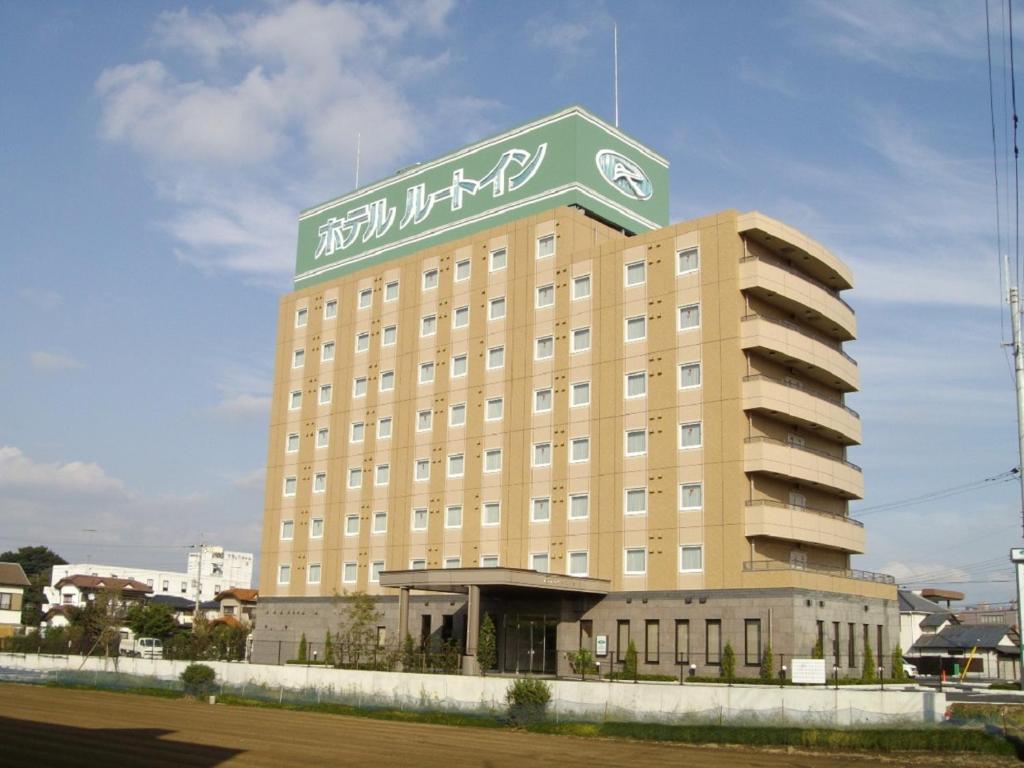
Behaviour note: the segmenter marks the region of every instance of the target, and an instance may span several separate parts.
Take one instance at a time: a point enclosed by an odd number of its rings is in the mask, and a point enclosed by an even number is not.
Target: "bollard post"
[[[839,668],[837,664],[834,664],[833,666],[834,686],[837,692],[839,688],[838,677]]]
[[[880,686],[880,690],[884,692],[884,668],[882,665],[878,665],[877,671],[879,676]]]
[[[787,668],[784,664],[780,667],[779,676],[780,684],[780,688],[784,687],[786,680]]]

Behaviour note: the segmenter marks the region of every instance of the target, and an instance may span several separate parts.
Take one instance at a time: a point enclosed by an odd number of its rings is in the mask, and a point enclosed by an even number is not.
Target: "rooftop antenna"
[[[358,190],[359,185],[361,150],[361,133],[357,133],[356,163],[355,168],[355,186]]]
[[[618,74],[618,43],[617,22],[613,26],[613,42],[614,78],[614,124],[617,129],[619,126],[619,97]]]

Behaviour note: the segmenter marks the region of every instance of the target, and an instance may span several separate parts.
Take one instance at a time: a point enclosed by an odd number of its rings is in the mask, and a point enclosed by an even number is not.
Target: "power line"
[[[867,514],[894,509],[901,507],[912,506],[971,491],[985,486],[989,484],[998,484],[1011,481],[1016,478],[1020,470],[1016,467],[1003,473],[957,486],[930,492],[920,495],[857,510],[850,514],[854,517],[859,518]]]
[[[986,16],[986,35],[990,120],[993,166],[993,175],[995,191],[995,205],[997,248],[997,272],[999,276],[1000,292],[1000,303],[1005,299],[1007,287],[1003,286],[1002,243],[1002,221],[1000,205],[1000,195],[998,165],[998,157],[994,108],[994,90],[992,68],[992,56],[989,5],[989,0],[985,0]],[[1005,319],[1004,314],[1000,311],[1001,333],[1001,339],[1004,343],[1006,339]]]
[[[1020,235],[1019,218],[1019,149],[1017,139],[1018,118],[1015,89],[1015,69],[1012,0],[1007,0],[1008,16],[1008,26],[1010,69],[1013,141],[1014,175],[1014,204],[1015,214],[1014,231],[1015,253],[1016,285],[1021,285]]]

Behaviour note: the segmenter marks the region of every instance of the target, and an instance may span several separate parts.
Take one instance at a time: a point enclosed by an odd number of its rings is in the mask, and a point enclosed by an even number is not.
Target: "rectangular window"
[[[699,252],[698,248],[689,248],[677,252],[677,274],[684,274],[696,271],[699,267]]]
[[[679,323],[678,327],[680,331],[691,329],[698,328],[700,324],[700,313],[699,304],[694,304],[679,307],[678,313]]]
[[[840,655],[840,622],[833,622],[832,652],[835,666],[840,666],[841,662]]]
[[[296,493],[297,481],[296,477],[287,477],[284,479],[283,492],[283,496],[295,496]]]
[[[430,468],[430,464],[429,459],[416,459],[414,467],[414,481],[419,482],[429,480]]]
[[[458,505],[447,506],[446,510],[445,527],[448,528],[460,528],[462,524],[462,507]]]
[[[335,341],[324,342],[321,351],[321,362],[327,362],[335,360]]]
[[[350,468],[348,472],[348,488],[353,489],[360,488],[362,484],[362,468]]]
[[[721,662],[721,620],[708,620],[705,622],[706,636],[706,663],[709,665],[718,666]]]
[[[685,363],[679,365],[679,389],[685,389],[699,387],[701,384],[701,367],[700,363]]]
[[[549,558],[548,553],[544,552],[545,553],[531,553],[531,569],[540,572],[547,572],[549,568]]]
[[[310,584],[319,584],[321,579],[321,565],[318,563],[312,563],[308,566],[307,575],[307,582]]]
[[[468,370],[468,358],[465,354],[452,357],[451,377],[454,378],[465,376]]]
[[[412,559],[410,562],[410,570],[426,570],[426,561],[423,559]]]
[[[650,664],[655,664],[659,663],[660,646],[660,624],[658,620],[645,620],[645,646],[644,653],[645,663]]]
[[[625,550],[624,567],[624,571],[626,575],[642,575],[646,573],[646,556],[647,552],[645,548],[630,548]]]
[[[302,393],[301,391],[290,391],[289,406],[289,410],[296,410],[301,407]]]
[[[428,522],[428,510],[425,508],[415,508],[412,512],[412,530],[426,530]]]
[[[537,239],[536,256],[537,259],[541,259],[549,257],[553,255],[555,251],[555,236],[552,234],[542,236]]]
[[[482,525],[487,526],[496,526],[500,524],[500,502],[485,502],[482,507]]]
[[[381,464],[376,466],[375,477],[375,486],[387,486],[389,482],[390,471],[389,464]]]
[[[760,619],[745,619],[744,625],[745,631],[744,662],[746,666],[751,667],[760,666],[761,662],[761,623]]]
[[[313,493],[322,493],[326,491],[326,473],[322,472],[319,472],[314,475],[313,488]]]
[[[464,260],[461,260],[456,263],[454,277],[455,281],[464,281],[470,277],[471,265],[469,258]]]
[[[394,346],[397,340],[397,325],[385,326],[382,332],[382,346]]]
[[[629,620],[617,620],[617,637],[616,635],[617,646],[615,650],[617,662],[621,662],[625,661],[630,640],[630,624]]]
[[[423,272],[423,277],[422,286],[424,291],[434,289],[438,286],[438,269],[429,269]]]
[[[625,449],[626,456],[637,456],[646,454],[647,450],[647,433],[644,428],[639,430],[631,430],[626,432]]]
[[[368,288],[360,291],[358,295],[358,309],[365,309],[370,307],[372,303],[372,289]]]
[[[456,427],[464,426],[466,422],[466,407],[465,403],[451,405],[449,415],[449,426]]]
[[[286,444],[286,452],[292,453],[293,452],[297,452],[299,448],[299,435],[296,433],[292,433],[287,435]]]
[[[335,298],[325,303],[324,312],[324,319],[334,319],[337,315],[338,302]]]
[[[489,310],[488,314],[489,320],[496,320],[504,318],[506,314],[506,301],[504,297],[500,297],[489,300]]]
[[[363,422],[352,422],[350,429],[350,442],[356,443],[363,442],[365,433],[365,426]]]
[[[380,579],[380,575],[384,568],[384,561],[374,561],[371,563],[370,576],[370,581],[373,583],[378,583]]]
[[[448,456],[448,477],[462,477],[464,473],[464,458],[463,454],[454,454]]]
[[[278,584],[290,584],[290,565],[279,565],[278,572]]]
[[[346,516],[345,532],[345,536],[355,536],[359,534],[360,520],[358,515],[353,514]]]
[[[291,520],[284,520],[281,524],[280,538],[283,540],[292,540],[294,536],[294,522]]]
[[[535,350],[535,359],[539,360],[552,358],[553,354],[553,337],[548,336],[536,339]]]
[[[645,339],[646,335],[646,316],[637,316],[626,319],[626,342],[631,342]]]
[[[377,427],[377,438],[382,440],[391,438],[392,434],[393,421],[391,417],[384,417],[379,419]]]
[[[497,568],[499,564],[499,560],[497,555],[482,555],[480,559],[480,567],[485,568]]]
[[[690,656],[690,643],[689,620],[675,620],[675,660],[677,664],[688,664]]]
[[[531,522],[546,522],[550,520],[550,497],[532,498],[531,505]]]
[[[590,401],[590,382],[578,382],[571,385],[571,399],[570,403],[571,407],[581,407],[589,405]]]
[[[503,367],[504,363],[504,346],[497,346],[488,349],[487,366],[488,369],[499,369]]]
[[[395,376],[394,371],[383,371],[380,376],[379,384],[379,388],[381,392],[393,390],[395,385]]]
[[[701,509],[703,504],[702,495],[702,483],[686,483],[679,486],[679,510],[697,510]]]
[[[555,301],[554,284],[543,285],[536,288],[536,300],[535,307],[539,309],[553,306]]]
[[[367,377],[356,377],[353,382],[353,397],[358,398],[365,397],[367,392]]]
[[[420,364],[419,369],[419,383],[424,384],[433,382],[435,378],[435,364],[432,362],[425,362]]]
[[[343,583],[355,583],[357,579],[357,564],[354,562],[345,562],[343,565]]]
[[[453,314],[453,328],[463,328],[469,326],[469,307],[466,306],[456,308]]]
[[[399,297],[399,281],[392,281],[385,284],[384,299],[385,302],[391,302],[397,300]]]
[[[547,442],[534,444],[533,457],[533,466],[536,467],[550,466],[551,462],[551,444]]]
[[[700,448],[702,444],[702,435],[701,422],[693,422],[691,423],[685,423],[680,425],[680,449]]]
[[[540,389],[535,391],[534,404],[534,412],[544,412],[552,410],[552,393],[551,389]]]
[[[456,556],[452,557],[446,557],[444,561],[444,569],[456,569],[461,567],[461,558]]]
[[[507,264],[507,253],[506,249],[502,248],[490,252],[489,257],[489,270],[493,272],[505,269]]]
[[[647,378],[646,371],[639,371],[626,374],[626,398],[629,399],[645,397],[647,393]]]
[[[417,432],[431,431],[432,427],[432,416],[433,414],[431,410],[420,410],[417,415]]]
[[[503,398],[498,397],[496,398],[491,398],[486,401],[486,406],[485,421],[500,421],[503,417]]]
[[[589,274],[580,276],[574,278],[572,286],[572,299],[577,300],[589,298],[591,294],[591,276]]]
[[[387,528],[387,513],[383,511],[374,512],[373,521],[373,525],[372,532],[375,534],[381,534],[386,532]]]
[[[681,572],[699,572],[703,570],[702,545],[680,545],[680,551],[679,568]]]
[[[574,494],[569,496],[569,515],[570,519],[583,519],[588,517],[589,513],[589,498],[588,494]]]
[[[856,651],[856,627],[855,623],[848,623],[848,634],[847,638],[848,642],[847,654],[848,658],[848,666],[851,668],[857,668]]]
[[[369,340],[370,336],[369,332],[357,332],[355,340],[355,352],[359,353],[367,351],[369,348]]]
[[[421,337],[426,337],[436,335],[437,321],[436,315],[432,314],[421,318]]]
[[[645,488],[634,488],[625,490],[625,514],[630,515],[642,515],[647,513],[647,504],[646,502],[647,496]]]
[[[316,448],[323,448],[328,446],[329,442],[329,427],[318,428],[316,442]]]
[[[300,368],[304,366],[304,349],[300,348],[293,351],[293,368]]]
[[[572,336],[572,353],[580,352],[589,350],[591,346],[590,335],[590,328],[573,329]]]
[[[319,404],[330,404],[332,397],[332,385],[328,384],[320,385],[319,394]]]
[[[301,327],[306,326],[308,321],[308,308],[300,308],[296,310],[295,323],[295,327]]]
[[[625,283],[626,287],[630,287],[643,284],[646,280],[646,264],[642,261],[638,261],[626,265],[625,270]]]
[[[588,576],[588,552],[584,551],[569,552],[568,565],[568,571],[569,575],[584,577]]]
[[[499,472],[502,468],[502,451],[499,447],[494,449],[489,449],[484,452],[484,472]]]
[[[590,457],[590,445],[588,437],[572,438],[570,445],[570,463],[579,463],[588,462]]]
[[[311,520],[309,536],[314,539],[322,538],[324,529],[324,518],[314,518]]]

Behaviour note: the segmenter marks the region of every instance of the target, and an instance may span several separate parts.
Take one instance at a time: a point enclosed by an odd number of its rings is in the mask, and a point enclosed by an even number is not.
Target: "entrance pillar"
[[[470,585],[468,589],[465,652],[463,659],[463,674],[479,674],[479,667],[476,659],[480,622],[480,587]]]
[[[406,636],[409,634],[409,587],[400,587],[399,590],[399,643],[404,644]]]

